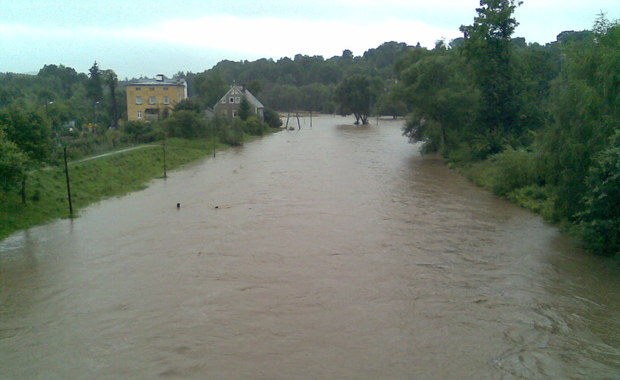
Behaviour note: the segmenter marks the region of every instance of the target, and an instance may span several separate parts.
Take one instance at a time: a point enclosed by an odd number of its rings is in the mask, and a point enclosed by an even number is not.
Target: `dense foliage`
[[[620,25],[600,15],[591,31],[559,33],[557,41],[543,46],[536,44],[527,45],[522,39],[511,37],[517,23],[513,16],[515,5],[512,0],[482,0],[473,24],[461,27],[465,39],[453,41],[449,48],[440,43],[431,51],[413,51],[396,64],[403,88],[402,93],[412,108],[403,132],[412,140],[424,142],[423,151],[439,151],[451,164],[461,168],[479,184],[538,212],[579,235],[591,250],[620,258],[620,159],[618,154],[620,129]]]

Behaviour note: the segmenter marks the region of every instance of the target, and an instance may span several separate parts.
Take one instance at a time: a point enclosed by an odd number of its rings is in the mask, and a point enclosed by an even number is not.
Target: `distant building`
[[[237,117],[242,97],[246,98],[252,107],[252,111],[260,120],[264,120],[264,106],[252,93],[243,86],[233,85],[230,89],[220,100],[214,107],[214,114],[224,116],[230,119]]]
[[[140,79],[126,84],[127,103],[128,121],[152,121],[159,120],[172,111],[175,105],[182,100],[188,98],[187,87],[187,82],[183,79],[167,79],[164,75],[160,74],[153,79]]]

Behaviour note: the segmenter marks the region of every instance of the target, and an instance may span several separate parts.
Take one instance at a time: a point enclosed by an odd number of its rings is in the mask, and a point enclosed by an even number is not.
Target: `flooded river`
[[[15,234],[0,243],[0,379],[13,379],[546,379],[620,379],[620,275],[606,259],[583,254],[574,243],[538,217],[499,199],[469,183],[433,156],[420,156],[401,134],[401,122],[382,120],[379,126],[352,126],[352,119],[326,116],[303,121],[301,130],[280,132],[171,173],[168,181],[157,180],[146,190],[92,205],[75,220],[62,220]]]

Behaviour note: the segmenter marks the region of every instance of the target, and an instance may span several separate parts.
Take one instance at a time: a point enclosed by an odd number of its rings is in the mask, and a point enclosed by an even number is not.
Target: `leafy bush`
[[[536,171],[534,153],[523,151],[508,150],[490,157],[487,160],[476,163],[463,170],[466,175],[477,184],[491,190],[497,195],[505,197],[509,195],[512,191],[531,185],[541,185],[543,181],[540,176]]]
[[[235,122],[229,127],[225,127],[221,130],[220,135],[220,140],[222,143],[234,146],[238,146],[243,145],[244,137],[244,133],[241,124],[243,123],[238,118],[239,122]]]
[[[206,137],[207,131],[207,126],[206,121],[202,118],[200,114],[193,111],[185,110],[181,110],[175,112],[168,118],[163,121],[163,125],[169,137],[194,138]]]
[[[620,145],[606,150],[597,155],[586,179],[587,192],[584,198],[585,211],[581,212],[576,215],[579,222],[578,226],[581,235],[588,248],[598,253],[620,257]]]
[[[282,126],[282,121],[280,117],[279,113],[273,110],[265,108],[264,111],[264,121],[272,128],[278,128]]]
[[[257,117],[253,116],[248,118],[244,121],[242,125],[243,131],[251,135],[258,136],[263,135],[267,128],[267,125],[259,120]]]

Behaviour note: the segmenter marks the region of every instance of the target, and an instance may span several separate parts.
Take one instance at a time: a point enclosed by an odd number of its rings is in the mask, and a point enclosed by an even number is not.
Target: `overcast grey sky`
[[[153,76],[159,72],[170,76],[179,71],[203,72],[222,60],[254,60],[260,58],[292,57],[296,54],[321,55],[327,58],[341,54],[344,49],[351,49],[356,56],[389,40],[433,47],[436,40],[460,37],[459,26],[472,23],[480,0],[261,0],[187,0],[183,1],[137,0],[0,0],[0,72],[35,73],[45,64],[63,64],[85,73],[96,59],[102,69],[114,69],[120,77]],[[620,0],[525,0],[515,15],[520,24],[515,35],[542,44],[553,41],[561,31],[590,29],[597,15],[602,11],[611,19],[620,19]]]

